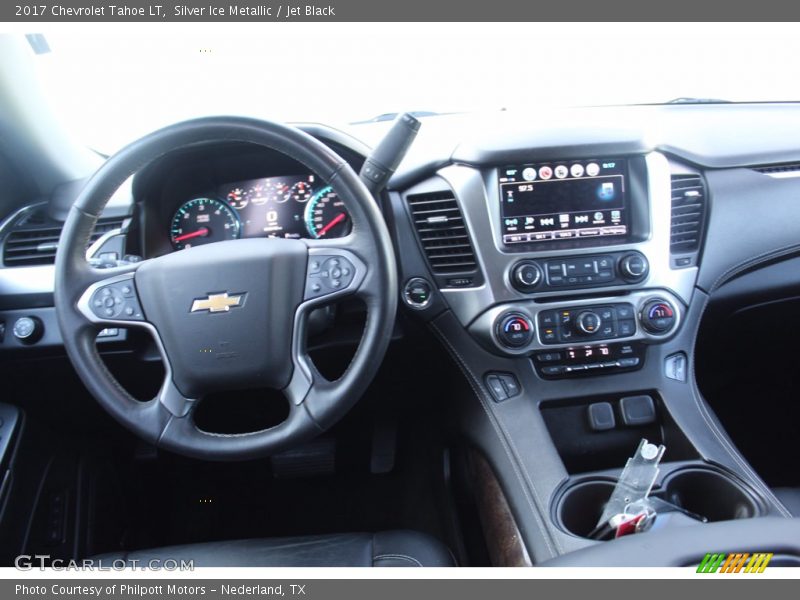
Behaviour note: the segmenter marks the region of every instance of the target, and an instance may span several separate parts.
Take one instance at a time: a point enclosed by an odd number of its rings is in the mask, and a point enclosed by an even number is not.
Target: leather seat
[[[314,536],[239,540],[165,547],[156,549],[103,554],[93,558],[109,565],[114,561],[123,560],[129,563],[139,560],[139,565],[155,560],[193,560],[195,567],[321,567],[337,566],[358,567],[445,567],[455,566],[455,560],[447,547],[431,537],[419,532],[401,530],[376,533],[357,533]]]

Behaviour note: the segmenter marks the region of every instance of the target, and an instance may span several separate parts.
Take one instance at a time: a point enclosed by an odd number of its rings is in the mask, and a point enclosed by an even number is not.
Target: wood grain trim
[[[491,564],[500,567],[518,567],[531,566],[532,562],[503,491],[493,469],[483,454],[474,449],[470,449],[468,454],[469,468],[472,479],[474,494]]]

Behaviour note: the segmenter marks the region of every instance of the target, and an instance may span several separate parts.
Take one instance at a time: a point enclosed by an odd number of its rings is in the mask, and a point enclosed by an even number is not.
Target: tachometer
[[[312,196],[304,209],[304,221],[309,235],[313,238],[319,238],[326,237],[330,238],[341,237],[348,234],[351,228],[350,218],[342,200],[338,196],[331,186],[327,186]]]
[[[173,247],[178,250],[198,245],[239,238],[241,233],[241,223],[235,211],[225,203],[216,199],[202,197],[190,200],[183,204],[176,212],[172,220],[170,232],[170,237]]]

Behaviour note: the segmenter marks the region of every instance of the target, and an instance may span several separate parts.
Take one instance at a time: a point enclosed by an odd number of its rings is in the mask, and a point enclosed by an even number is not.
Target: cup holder
[[[565,529],[576,536],[585,537],[595,529],[607,502],[610,498],[615,486],[615,482],[608,480],[593,480],[579,483],[569,488],[561,498],[558,508],[560,522]]]
[[[705,518],[710,522],[754,517],[760,515],[760,509],[754,498],[742,485],[723,473],[707,468],[683,468],[667,475],[662,484],[652,495],[668,501]],[[556,510],[558,521],[564,529],[576,536],[585,537],[594,530],[612,493],[616,482],[608,479],[593,479],[579,482],[566,489],[557,503]]]
[[[670,475],[664,481],[660,495],[664,499],[689,511],[705,517],[711,522],[750,518],[759,515],[758,506],[752,496],[738,483],[728,476],[716,471],[698,468],[682,469]]]

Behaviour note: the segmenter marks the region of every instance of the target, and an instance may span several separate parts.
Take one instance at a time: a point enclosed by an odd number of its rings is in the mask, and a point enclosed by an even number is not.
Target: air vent
[[[61,234],[61,226],[41,226],[50,221],[35,212],[25,216],[17,222],[7,238],[3,247],[3,264],[8,267],[46,265],[54,263],[58,241]],[[106,218],[99,220],[90,239],[90,245],[107,232],[121,227],[123,223],[123,218]]]
[[[411,195],[407,199],[416,231],[433,273],[437,275],[468,274],[476,271],[476,259],[464,220],[456,200],[450,191]]]
[[[672,183],[671,242],[670,249],[673,254],[695,252],[699,249],[705,215],[706,197],[704,182],[699,175],[673,175],[671,179]]]
[[[28,229],[13,231],[5,241],[3,259],[5,266],[9,267],[53,264],[57,247],[57,243],[61,232],[61,228]]]
[[[758,167],[754,169],[759,172],[776,178],[781,178],[800,177],[800,163],[792,163],[790,164],[781,164]]]

